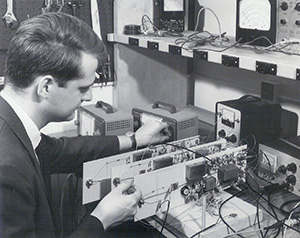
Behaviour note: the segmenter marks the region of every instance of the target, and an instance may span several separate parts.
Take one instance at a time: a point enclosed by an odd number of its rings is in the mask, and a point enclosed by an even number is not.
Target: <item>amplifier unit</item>
[[[143,109],[135,108],[132,109],[132,113],[134,120],[134,130],[136,130],[142,125],[149,120],[155,120],[167,122],[169,127],[168,128],[171,134],[171,141],[185,138],[195,136],[198,134],[198,116],[194,113],[189,110],[184,108],[181,110],[177,110],[175,106],[166,103],[160,102],[156,102],[148,106]]]
[[[281,131],[281,107],[279,103],[269,101],[250,95],[246,95],[238,99],[220,102],[216,102],[216,139],[225,138],[230,142],[237,145],[243,140],[248,144],[249,148],[257,149],[258,143],[271,141],[279,138]]]
[[[269,143],[259,144],[259,155],[258,170],[258,174],[266,180],[273,183],[277,183],[281,185],[285,185],[284,188],[297,195],[300,196],[300,138],[298,137],[287,139],[280,139]]]
[[[123,135],[129,131],[133,131],[133,116],[129,113],[122,111],[112,107],[111,105],[107,103],[102,101],[98,101],[95,105],[81,106],[78,110],[78,117],[77,130],[79,135]]]

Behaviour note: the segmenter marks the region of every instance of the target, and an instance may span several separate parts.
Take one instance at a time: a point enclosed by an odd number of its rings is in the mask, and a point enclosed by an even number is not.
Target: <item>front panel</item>
[[[299,158],[290,155],[270,146],[262,144],[259,144],[259,155],[258,172],[261,177],[268,181],[270,181],[273,183],[277,183],[283,185],[285,185],[285,189],[299,196],[300,196],[300,162]],[[300,155],[300,151],[298,151],[298,155]]]
[[[217,103],[216,114],[216,139],[224,138],[235,145],[236,145],[240,142],[241,138],[241,126],[242,116],[240,111],[234,108],[228,106],[221,103]]]

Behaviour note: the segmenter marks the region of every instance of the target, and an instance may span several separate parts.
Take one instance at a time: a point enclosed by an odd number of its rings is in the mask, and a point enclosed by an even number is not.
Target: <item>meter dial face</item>
[[[235,118],[234,112],[231,111],[226,109],[225,107],[222,111],[222,119],[232,123],[236,120],[235,119],[234,116]]]
[[[184,11],[184,0],[164,0],[164,11],[168,12],[173,11],[177,12],[178,11]]]
[[[264,31],[269,31],[271,27],[271,5],[269,1],[270,0],[241,0],[239,6],[238,5],[240,11],[239,20],[239,27],[245,29],[250,29],[255,30],[253,29]]]

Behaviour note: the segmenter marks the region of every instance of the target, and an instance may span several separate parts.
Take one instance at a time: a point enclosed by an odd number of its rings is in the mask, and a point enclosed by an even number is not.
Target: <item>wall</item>
[[[133,107],[142,108],[151,104],[156,101],[160,101],[172,104],[178,108],[182,108],[188,103],[191,93],[193,93],[187,73],[187,58],[179,56],[173,56],[165,53],[143,49],[133,46],[125,46],[121,44],[115,44],[115,50],[114,55],[115,61],[116,85],[114,88],[114,105],[130,113]],[[142,16],[145,14],[152,18],[153,12],[153,8],[152,1],[128,0],[116,0],[114,3],[114,33],[123,34],[124,25],[133,24],[141,25]]]
[[[227,35],[231,36],[235,36],[236,18],[235,11],[236,13],[236,0],[198,0],[199,5],[210,9],[213,10],[219,19],[221,24],[221,31],[227,33]],[[208,10],[209,11],[205,11],[205,18],[204,29],[202,30],[207,30],[211,32],[212,33],[219,33],[217,21],[214,15]]]
[[[133,107],[144,108],[142,107],[150,105],[156,101],[160,101],[171,104],[179,108],[184,107],[187,103],[190,90],[189,80],[187,80],[187,59],[180,56],[170,56],[169,54],[160,52],[152,51],[135,47],[126,46],[119,44],[115,47],[116,54],[115,58],[119,60],[115,63],[117,75],[116,78],[117,83],[114,89],[114,102],[117,107],[123,110],[130,112]]]

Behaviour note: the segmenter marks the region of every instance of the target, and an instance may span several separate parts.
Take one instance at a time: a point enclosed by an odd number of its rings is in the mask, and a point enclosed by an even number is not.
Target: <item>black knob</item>
[[[291,163],[287,165],[286,169],[291,172],[295,174],[297,170],[297,167],[295,163]]]
[[[286,11],[288,8],[288,3],[287,2],[283,2],[280,4],[280,8],[284,11]]]
[[[300,20],[296,20],[295,23],[297,26],[300,26]]]
[[[237,138],[234,134],[230,135],[232,136],[226,137],[226,140],[230,142],[235,143],[237,142]]]
[[[285,19],[281,19],[280,22],[283,26],[284,25],[287,23],[287,20]]]
[[[116,177],[113,179],[113,184],[116,188],[121,182],[120,178]]]
[[[282,174],[286,174],[286,167],[283,165],[282,165],[278,168],[278,172]]]
[[[296,177],[293,175],[289,175],[286,179],[286,180],[289,184],[294,185],[296,184]]]
[[[294,9],[297,11],[300,11],[300,2],[298,2],[295,7]]]
[[[223,129],[219,131],[218,134],[220,138],[225,138],[226,134],[225,129],[224,131]]]

